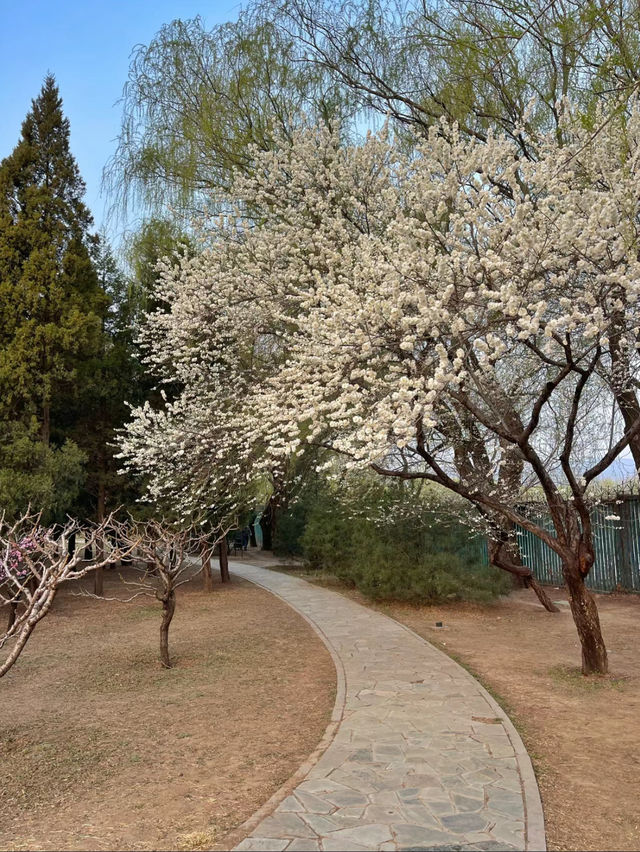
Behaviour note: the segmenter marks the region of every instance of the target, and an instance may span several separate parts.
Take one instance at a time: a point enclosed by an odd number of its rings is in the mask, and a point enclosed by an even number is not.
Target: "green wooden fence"
[[[640,592],[640,497],[631,496],[611,504],[604,504],[594,507],[591,513],[596,560],[585,584],[593,590],[608,592],[618,590]],[[560,560],[557,554],[530,532],[518,528],[517,534],[522,560],[529,567],[540,582],[558,586],[563,584]],[[546,514],[531,515],[532,520],[554,535],[552,522]],[[619,520],[607,519],[608,516],[617,516]]]

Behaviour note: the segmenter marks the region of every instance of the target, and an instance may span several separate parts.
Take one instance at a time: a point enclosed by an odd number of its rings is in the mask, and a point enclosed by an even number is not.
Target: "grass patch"
[[[61,793],[80,783],[99,768],[105,776],[109,773],[110,750],[104,745],[101,732],[94,729],[76,729],[73,739],[60,737],[38,740],[39,730],[14,729],[2,744],[3,757],[11,761],[14,801],[17,806],[46,795],[52,789]]]
[[[156,618],[160,621],[162,617],[162,608],[160,602],[155,602],[140,606],[126,606],[124,603],[125,608],[123,613],[128,621],[135,622],[146,620],[152,618]]]
[[[600,675],[596,674],[587,676],[583,675],[581,669],[577,667],[566,665],[557,665],[550,668],[548,672],[554,682],[561,686],[576,690],[580,690],[584,692],[591,692],[606,689],[613,689],[619,691],[623,690],[626,684],[627,678],[616,677],[609,675]]]
[[[179,838],[177,847],[180,852],[188,852],[209,849],[216,839],[218,832],[212,831],[202,831],[189,833],[184,835]]]

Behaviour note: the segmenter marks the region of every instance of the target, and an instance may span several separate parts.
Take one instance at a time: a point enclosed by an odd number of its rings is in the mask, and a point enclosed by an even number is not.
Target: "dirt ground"
[[[640,813],[637,806],[640,789],[640,597],[631,595],[597,595],[604,637],[610,656],[611,677],[586,679],[579,673],[580,646],[563,590],[551,589],[552,599],[565,602],[557,615],[542,610],[532,592],[519,591],[490,605],[456,604],[414,607],[401,604],[375,605],[376,609],[385,612],[440,647],[472,671],[495,696],[517,725],[534,764],[543,800],[549,849],[556,850],[640,850]],[[341,587],[334,578],[319,576],[318,581],[371,606],[359,593]],[[296,573],[309,579],[313,576],[297,569]],[[436,628],[437,621],[443,621],[443,628]]]
[[[69,588],[58,596],[51,614],[39,625],[15,667],[0,682],[0,849],[15,849],[175,849],[226,848],[223,837],[260,807],[310,755],[324,732],[335,700],[335,670],[327,650],[303,619],[272,595],[237,579],[205,595],[197,579],[178,590],[178,603],[169,641],[176,668],[165,670],[157,663],[160,604],[149,597],[125,604],[71,596]],[[105,595],[113,595],[119,580],[108,571]]]

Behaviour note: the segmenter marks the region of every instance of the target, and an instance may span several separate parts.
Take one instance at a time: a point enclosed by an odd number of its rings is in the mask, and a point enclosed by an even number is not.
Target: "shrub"
[[[301,556],[303,552],[301,539],[304,532],[307,519],[307,503],[301,500],[294,503],[279,519],[273,539],[273,553],[279,556]]]
[[[396,491],[388,487],[359,494],[362,501],[356,511],[345,505],[345,498],[328,488],[305,507],[304,530],[300,539],[300,548],[311,568],[326,569],[374,600],[392,599],[417,603],[431,603],[449,600],[487,601],[510,591],[510,579],[505,573],[487,565],[486,546],[470,530],[455,520],[445,520],[426,510],[420,502],[398,504]],[[347,496],[358,498],[352,492]]]

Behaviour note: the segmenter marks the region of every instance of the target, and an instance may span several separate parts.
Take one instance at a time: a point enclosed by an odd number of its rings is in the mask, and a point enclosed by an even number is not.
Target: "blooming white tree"
[[[180,396],[157,412],[147,406],[136,411],[122,444],[127,466],[148,476],[152,496],[171,495],[187,510],[315,442],[343,456],[347,468],[369,466],[382,475],[433,480],[475,505],[504,544],[504,530],[515,523],[535,534],[560,556],[581,645],[583,672],[607,672],[607,658],[595,603],[584,582],[595,560],[588,506],[589,486],[640,433],[635,381],[638,363],[640,272],[638,226],[640,112],[634,105],[626,115],[601,121],[595,133],[567,124],[561,147],[555,135],[539,143],[537,161],[522,160],[513,141],[495,136],[483,143],[459,137],[455,126],[440,125],[407,156],[383,132],[349,148],[324,129],[300,132],[278,150],[259,155],[254,174],[237,176],[227,214],[205,232],[206,249],[164,271],[159,289],[172,309],[150,316],[145,335],[154,368],[184,388]],[[553,534],[532,520],[522,506],[523,489],[532,484],[544,495],[553,524]],[[602,428],[604,413],[614,410],[611,428]]]

